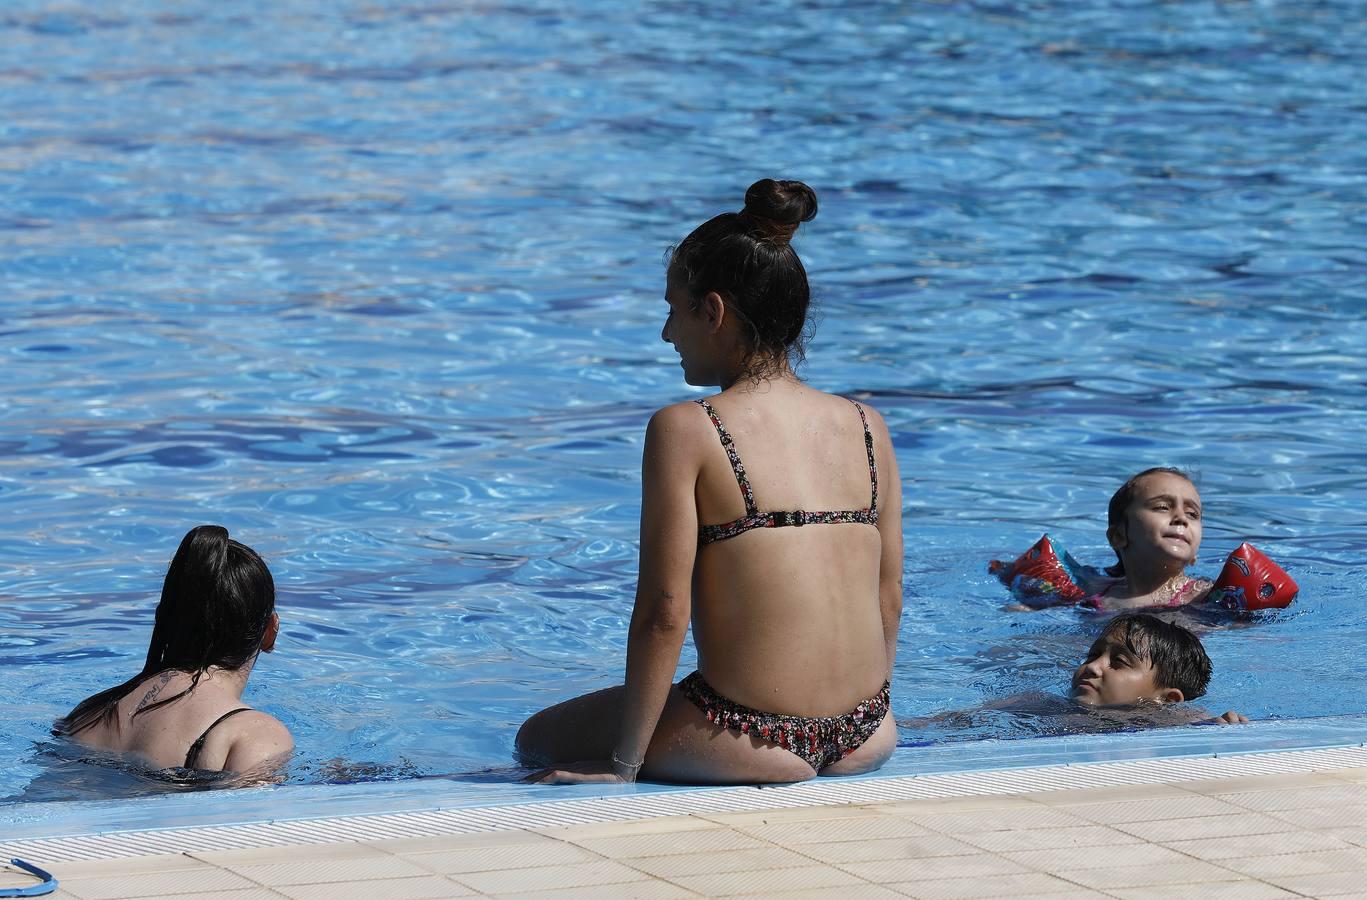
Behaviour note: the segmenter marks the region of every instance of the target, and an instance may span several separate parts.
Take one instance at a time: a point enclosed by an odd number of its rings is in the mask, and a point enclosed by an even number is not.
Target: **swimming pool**
[[[806,374],[818,386],[871,400],[893,429],[906,489],[907,599],[893,703],[900,718],[965,707],[1018,690],[1058,690],[1094,625],[1071,610],[1009,616],[985,561],[1021,550],[1047,528],[1085,562],[1105,560],[1104,502],[1124,475],[1153,463],[1195,467],[1208,512],[1202,572],[1247,538],[1278,559],[1302,584],[1297,606],[1250,627],[1205,636],[1217,670],[1206,706],[1292,720],[1367,712],[1363,558],[1367,204],[1355,83],[1367,36],[1352,3],[792,4],[786,14],[658,3],[626,21],[610,5],[268,4],[32,3],[0,13],[0,225],[6,379],[0,387],[0,634],[8,727],[0,736],[0,802],[67,800],[155,792],[158,786],[88,766],[82,778],[45,740],[53,716],[141,663],[164,566],[188,526],[218,521],[266,556],[277,578],[284,634],[248,691],[296,732],[296,785],[506,768],[517,723],[547,702],[619,680],[634,573],[640,438],[653,409],[691,395],[659,335],[664,249],[764,174],[799,176],[817,188],[823,209],[799,241],[823,311]],[[903,739],[965,740],[986,735],[971,728]]]

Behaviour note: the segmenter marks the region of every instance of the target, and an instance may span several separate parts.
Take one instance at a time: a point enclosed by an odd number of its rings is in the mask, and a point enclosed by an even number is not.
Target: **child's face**
[[[1093,706],[1110,706],[1136,703],[1143,700],[1162,701],[1178,701],[1183,700],[1181,690],[1160,687],[1156,682],[1155,668],[1150,660],[1130,651],[1118,637],[1104,632],[1091,647],[1085,660],[1075,671],[1072,682],[1072,697],[1076,702]]]
[[[1113,543],[1118,540],[1117,551],[1124,550],[1126,556],[1152,560],[1156,563],[1173,562],[1185,567],[1196,560],[1202,536],[1201,505],[1199,493],[1189,480],[1173,473],[1156,473],[1145,477],[1139,482],[1134,499],[1126,511],[1124,534],[1113,537]]]

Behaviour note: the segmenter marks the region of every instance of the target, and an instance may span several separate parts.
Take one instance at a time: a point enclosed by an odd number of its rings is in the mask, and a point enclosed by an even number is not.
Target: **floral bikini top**
[[[745,506],[745,515],[729,523],[699,526],[699,544],[703,545],[732,538],[753,529],[791,526],[798,527],[810,524],[861,523],[877,526],[877,471],[873,448],[873,441],[864,410],[858,403],[851,401],[859,414],[863,428],[872,488],[871,504],[866,509],[831,511],[806,511],[802,510],[760,513],[755,502],[753,492],[733,441],[713,407],[704,399],[697,399],[697,403],[705,410],[715,427],[738,483]]]

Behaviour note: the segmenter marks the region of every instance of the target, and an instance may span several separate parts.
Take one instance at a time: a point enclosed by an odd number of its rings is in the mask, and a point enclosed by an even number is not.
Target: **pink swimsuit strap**
[[[1172,595],[1168,600],[1161,603],[1150,604],[1147,608],[1173,608],[1186,605],[1186,596],[1200,583],[1200,579],[1188,578],[1187,582]],[[1110,589],[1120,582],[1118,581],[1098,593],[1085,598],[1079,602],[1079,605],[1096,610],[1102,611],[1106,610],[1105,601]]]

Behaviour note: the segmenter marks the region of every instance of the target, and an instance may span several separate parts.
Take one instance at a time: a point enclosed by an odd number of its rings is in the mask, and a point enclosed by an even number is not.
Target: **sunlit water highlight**
[[[820,192],[821,214],[798,238],[823,309],[805,372],[814,385],[871,401],[892,426],[906,489],[907,597],[893,703],[903,719],[973,705],[1017,691],[1061,692],[1096,623],[1070,610],[1011,616],[985,561],[1022,550],[1047,528],[1086,562],[1105,562],[1104,501],[1127,474],[1152,463],[1195,468],[1208,512],[1202,573],[1247,538],[1282,562],[1303,586],[1297,605],[1254,626],[1206,634],[1217,672],[1207,705],[1264,718],[1366,712],[1364,580],[1367,135],[1359,86],[1367,34],[1356,2],[792,3],[785,10],[657,3],[626,19],[610,4],[118,3],[19,1],[0,10],[0,350],[7,362],[0,388],[0,653],[8,727],[0,733],[0,798],[57,799],[160,789],[55,759],[45,740],[52,718],[141,664],[162,573],[180,536],[194,523],[219,522],[267,556],[279,584],[283,639],[253,675],[248,698],[285,719],[299,742],[293,781],[464,772],[508,765],[516,724],[547,702],[619,681],[635,567],[640,439],[651,410],[693,394],[659,336],[664,249],[766,174],[804,178]],[[998,735],[1012,723],[975,720],[902,736],[908,742]]]

